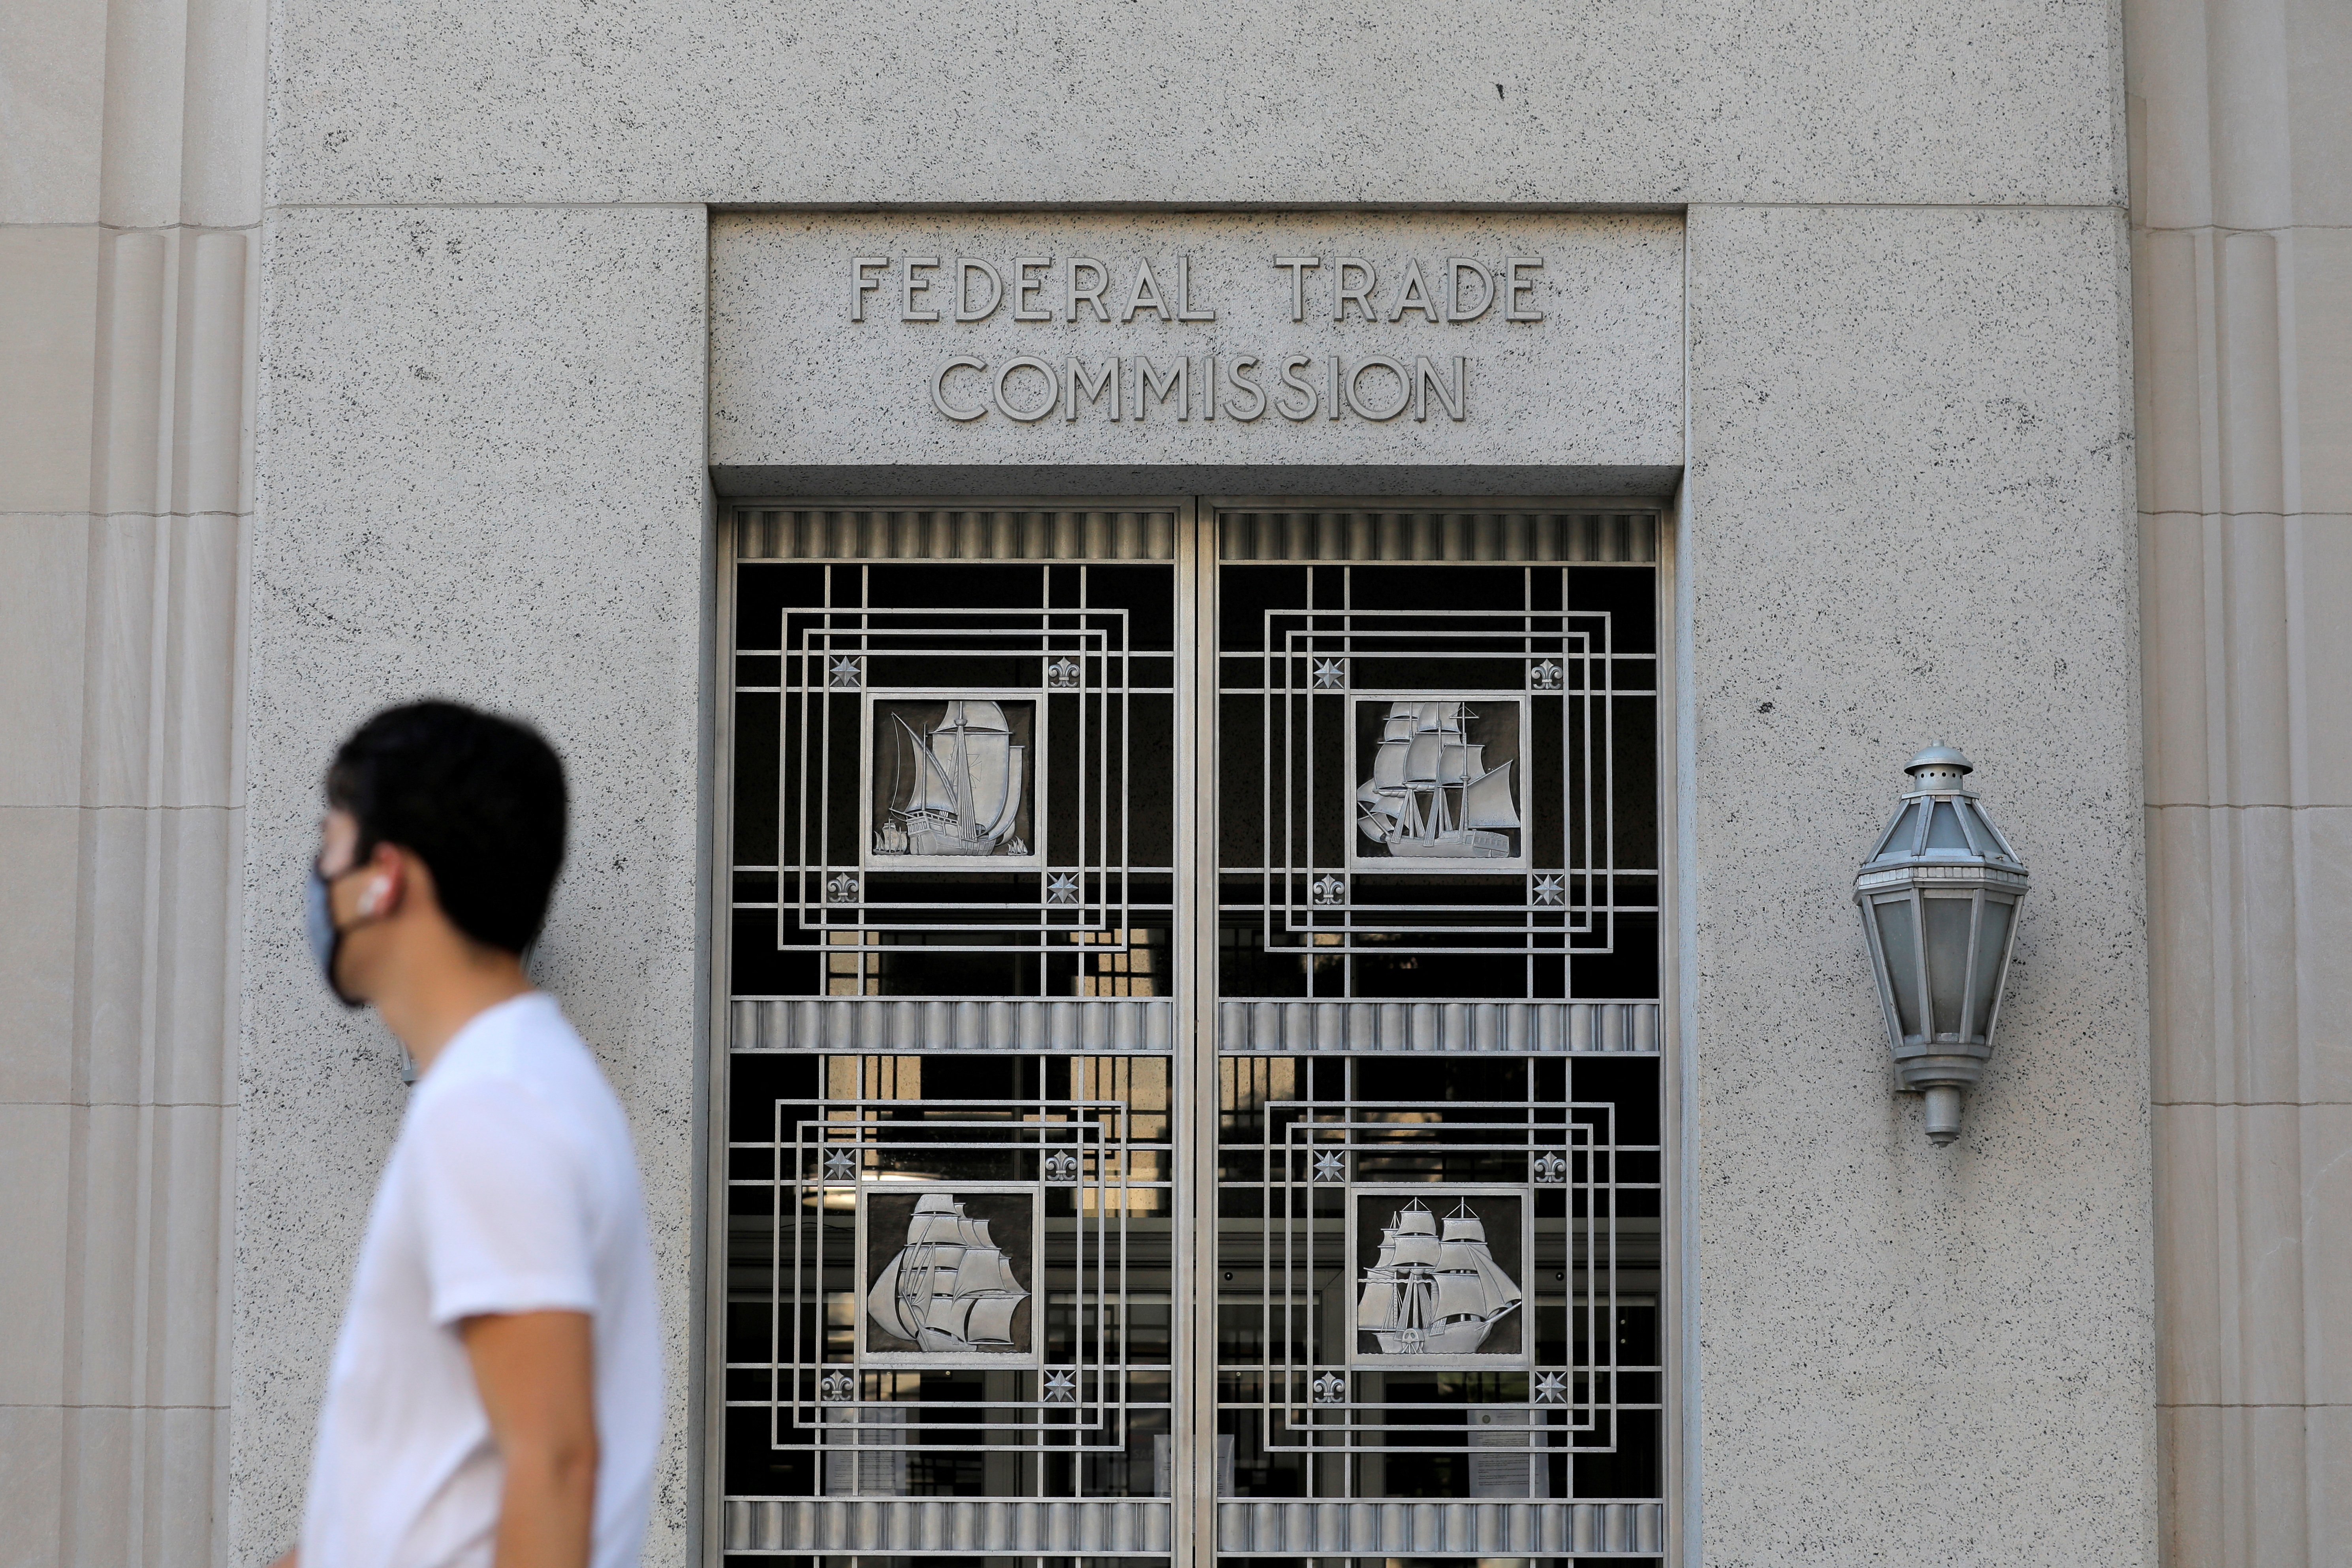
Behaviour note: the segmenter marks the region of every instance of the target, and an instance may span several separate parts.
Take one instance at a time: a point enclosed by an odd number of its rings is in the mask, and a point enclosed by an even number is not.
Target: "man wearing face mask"
[[[520,957],[538,936],[563,853],[567,799],[561,761],[526,726],[451,703],[425,702],[381,712],[343,743],[326,776],[327,810],[309,891],[310,941],[328,988],[348,1008],[371,1007],[412,1057],[418,1077],[372,1208],[320,1418],[300,1542],[287,1568],[614,1568],[635,1565],[647,1519],[662,1400],[656,1290],[639,1182],[625,1116],[590,1052],[550,997],[531,987]]]

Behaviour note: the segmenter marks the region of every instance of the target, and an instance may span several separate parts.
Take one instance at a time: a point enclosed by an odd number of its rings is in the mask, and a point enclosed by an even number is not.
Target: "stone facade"
[[[2352,1304],[2333,1175],[2352,1141],[2343,1071],[2346,662],[2326,611],[2352,590],[2352,123],[2338,107],[2352,28],[2302,0],[2042,0],[1995,13],[1649,0],[1588,15],[985,4],[957,9],[406,5],[63,0],[0,19],[0,1512],[24,1564],[262,1563],[291,1537],[313,1407],[366,1197],[401,1104],[390,1043],[326,1002],[299,942],[299,883],[331,740],[388,696],[442,692],[534,715],[571,755],[578,822],[541,971],[600,1052],[635,1121],[669,1306],[673,1423],[648,1563],[712,1561],[694,1458],[713,520],[721,495],[767,487],[1118,494],[1235,485],[1416,493],[1570,488],[1669,498],[1675,520],[1684,1241],[1682,1558],[1722,1566],[1864,1560],[2278,1565],[2331,1560],[2352,1460],[2336,1324]],[[1507,417],[1312,429],[941,422],[887,333],[779,315],[796,273],[863,256],[1060,254],[1076,233],[1106,248],[1248,257],[1283,244],[1400,256],[1614,246],[1638,280],[1572,303],[1605,355],[1506,366]],[[1943,734],[1969,749],[1994,811],[2035,871],[2000,1046],[1959,1145],[1934,1150],[1889,1079],[1847,885],[1913,745]]]

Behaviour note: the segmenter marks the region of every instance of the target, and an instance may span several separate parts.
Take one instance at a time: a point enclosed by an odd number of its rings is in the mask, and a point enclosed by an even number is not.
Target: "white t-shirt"
[[[593,1316],[598,1462],[593,1568],[633,1568],[640,1557],[663,1412],[657,1301],[639,1179],[624,1113],[589,1051],[549,996],[534,991],[484,1010],[452,1039],[415,1089],[373,1207],[321,1409],[301,1540],[302,1568],[488,1568],[504,1476],[457,1325],[469,1315],[578,1310]]]

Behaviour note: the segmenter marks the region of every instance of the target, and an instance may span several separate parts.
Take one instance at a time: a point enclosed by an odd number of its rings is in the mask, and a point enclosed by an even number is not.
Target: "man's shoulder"
[[[527,1121],[535,1113],[551,1113],[581,1134],[590,1133],[607,1107],[617,1113],[617,1103],[587,1046],[550,996],[535,991],[498,1005],[462,1030],[420,1083],[415,1113],[428,1116],[509,1112]]]
[[[582,1067],[594,1072],[593,1055],[553,998],[543,992],[530,991],[493,1006],[467,1023],[447,1044],[425,1082],[439,1080],[444,1088],[508,1079],[543,1082],[572,1077]]]

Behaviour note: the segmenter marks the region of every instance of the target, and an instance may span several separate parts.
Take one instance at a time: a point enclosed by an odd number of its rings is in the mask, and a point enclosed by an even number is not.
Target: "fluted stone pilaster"
[[[37,1568],[214,1563],[226,1542],[227,1250],[230,1245],[242,817],[243,590],[250,493],[251,324],[259,199],[260,5],[251,0],[30,8],[7,35],[10,115],[0,157],[0,1504],[9,1563]]]
[[[2166,1559],[2184,1568],[2262,1568],[2338,1560],[2352,1484],[2352,1237],[2345,1233],[2352,1173],[2352,658],[2337,628],[2352,595],[2352,129],[2339,110],[2352,37],[2338,9],[2283,0],[2139,0],[2128,6],[2154,1049]]]

